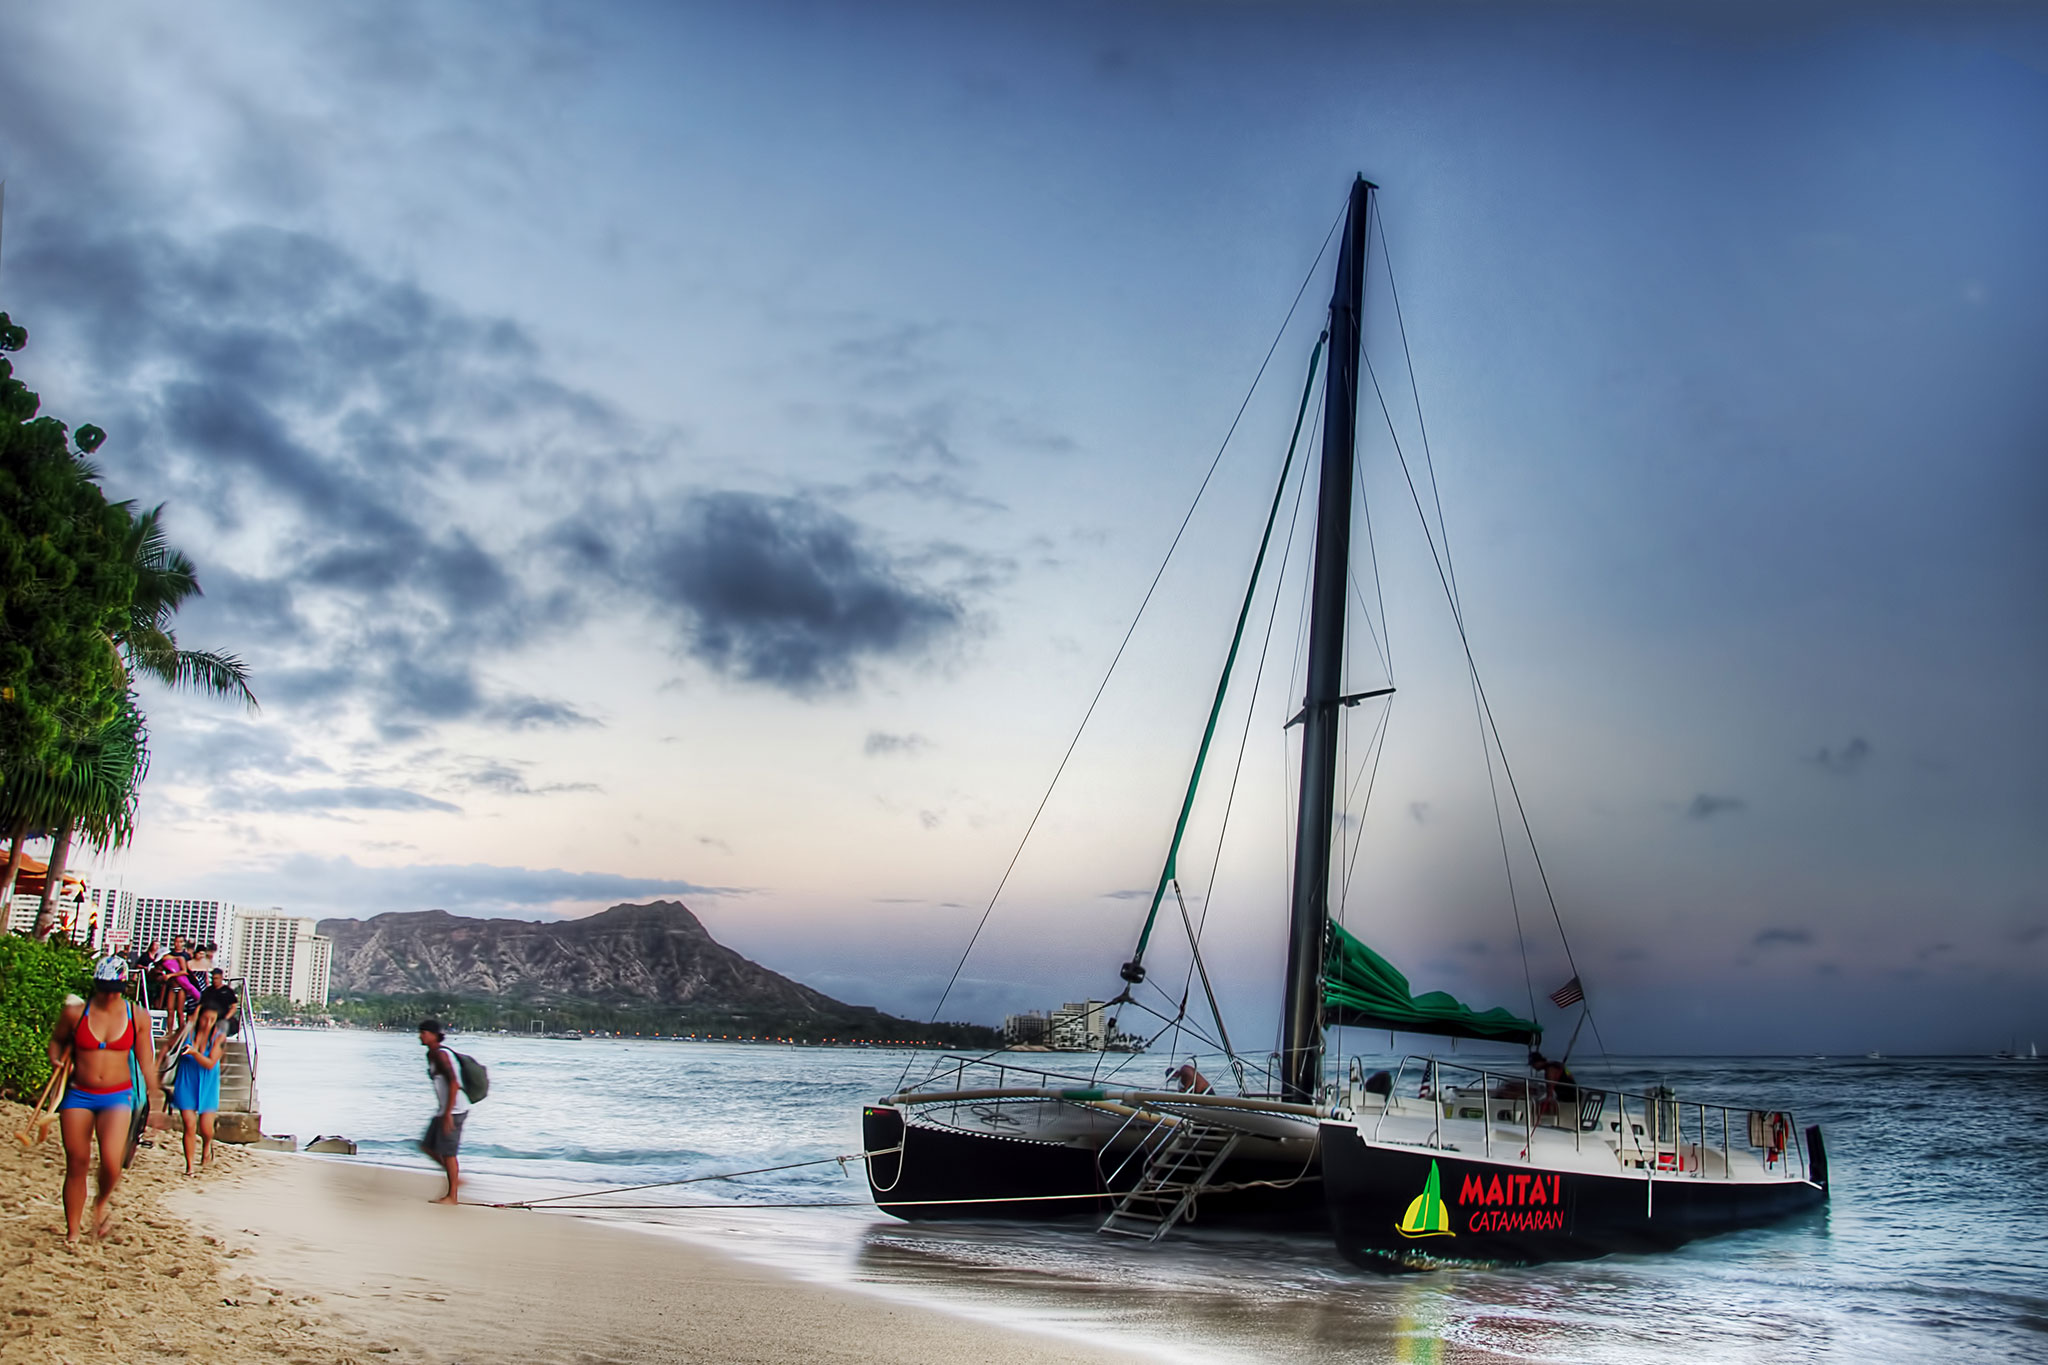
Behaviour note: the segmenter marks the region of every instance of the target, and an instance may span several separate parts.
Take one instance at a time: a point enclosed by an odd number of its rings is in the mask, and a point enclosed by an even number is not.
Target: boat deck
[[[1814,1181],[1792,1112],[1741,1109],[1680,1099],[1666,1090],[1643,1095],[1576,1084],[1559,1086],[1554,1095],[1542,1080],[1454,1065],[1427,1058],[1409,1058],[1392,1077],[1389,1094],[1367,1089],[1356,1067],[1338,1120],[1354,1124],[1368,1144],[1456,1154],[1469,1159],[1526,1163],[1552,1170],[1590,1174],[1642,1173],[1723,1181],[1763,1182]]]

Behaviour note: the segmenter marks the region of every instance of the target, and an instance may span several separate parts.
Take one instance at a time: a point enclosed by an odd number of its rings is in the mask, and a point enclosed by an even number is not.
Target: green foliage
[[[195,567],[187,556],[169,544],[161,525],[162,505],[131,517],[123,554],[136,579],[127,618],[113,636],[130,670],[150,676],[170,687],[190,687],[208,695],[233,698],[252,708],[257,704],[248,684],[246,668],[235,656],[180,648],[170,625],[185,600],[201,594]],[[97,428],[80,429],[78,438],[83,449],[88,435]]]
[[[136,801],[147,766],[146,730],[131,684],[136,674],[254,705],[244,666],[233,655],[182,649],[170,627],[181,604],[200,593],[194,565],[164,537],[160,507],[140,512],[129,502],[109,502],[87,457],[107,435],[88,423],[72,435],[58,420],[37,416],[40,399],[13,375],[12,362],[0,354],[0,829],[28,827],[58,834],[58,862],[73,833],[100,850],[126,843],[132,835]],[[26,331],[0,312],[0,352],[19,351],[27,341]]]
[[[0,1095],[9,1094],[25,1102],[33,1099],[50,1076],[47,1043],[66,994],[86,995],[90,984],[91,957],[83,950],[61,941],[40,942],[14,935],[0,935]]]
[[[54,761],[17,770],[5,787],[0,787],[0,827],[11,829],[18,819],[42,826],[69,822],[89,846],[101,850],[126,844],[132,836],[140,785],[148,766],[146,727],[132,693],[127,693],[119,710],[105,723],[84,731],[68,728],[60,734],[53,750]]]
[[[58,744],[66,730],[81,733],[106,725],[117,716],[127,692],[125,669],[109,642],[131,615],[138,579],[127,557],[131,520],[127,507],[108,503],[83,455],[71,448],[64,424],[38,415],[39,398],[12,375],[12,362],[0,355],[0,784],[31,768],[61,778],[68,763]],[[0,313],[0,338],[18,349],[26,334]]]

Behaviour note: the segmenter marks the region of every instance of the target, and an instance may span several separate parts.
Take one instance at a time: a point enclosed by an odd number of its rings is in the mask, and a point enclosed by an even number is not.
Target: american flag
[[[1566,984],[1550,994],[1548,998],[1558,1008],[1563,1009],[1581,1003],[1585,998],[1579,977],[1575,975]]]

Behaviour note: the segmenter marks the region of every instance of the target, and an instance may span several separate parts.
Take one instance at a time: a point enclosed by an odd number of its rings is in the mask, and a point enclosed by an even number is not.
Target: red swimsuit
[[[74,1047],[95,1050],[132,1051],[135,1041],[135,1029],[132,1012],[127,1015],[122,1033],[110,1040],[96,1039],[89,1029],[89,1014],[81,1014],[73,1036]],[[127,1083],[103,1090],[96,1090],[73,1081],[69,1089],[84,1095],[127,1094],[133,1087]]]

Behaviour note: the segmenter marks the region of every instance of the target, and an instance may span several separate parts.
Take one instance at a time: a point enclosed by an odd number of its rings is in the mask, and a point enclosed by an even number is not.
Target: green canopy
[[[1407,979],[1392,965],[1336,923],[1330,923],[1326,950],[1324,991],[1325,1025],[1371,1027],[1427,1034],[1529,1044],[1541,1037],[1542,1028],[1499,1007],[1479,1013],[1441,991],[1412,997]]]

